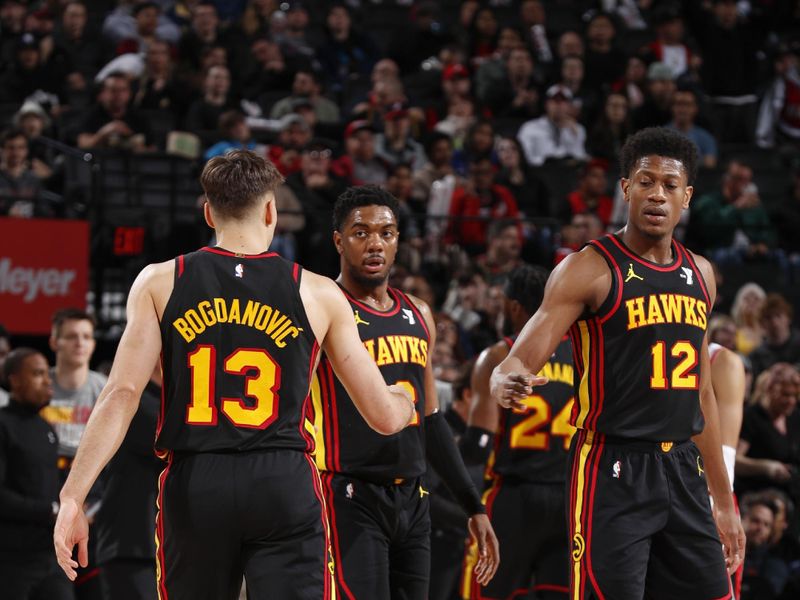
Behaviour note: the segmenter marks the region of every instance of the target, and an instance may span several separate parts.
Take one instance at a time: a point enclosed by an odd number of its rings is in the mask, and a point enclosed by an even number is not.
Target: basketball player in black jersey
[[[490,484],[484,495],[487,511],[498,538],[501,550],[500,566],[493,580],[483,589],[475,585],[472,576],[474,557],[471,547],[466,555],[460,595],[466,600],[491,599],[505,600],[530,594],[541,600],[564,600],[568,591],[568,567],[564,485],[567,467],[567,451],[576,428],[568,423],[574,402],[572,344],[566,336],[540,371],[550,382],[536,389],[535,394],[523,399],[524,410],[500,409],[488,390],[491,372],[508,354],[519,332],[541,303],[548,272],[542,268],[525,265],[512,270],[505,284],[504,315],[506,325],[513,334],[483,351],[476,362],[472,378],[473,402],[466,431],[460,444],[465,460],[482,463],[489,459],[486,474]]]
[[[504,406],[523,408],[522,401],[547,379],[537,375],[568,329],[574,345],[576,401],[572,422],[578,429],[570,449],[567,510],[571,543],[571,598],[639,598],[728,599],[731,585],[725,570],[734,571],[744,557],[744,533],[736,513],[722,456],[716,406],[711,385],[705,329],[716,291],[710,263],[673,240],[673,231],[691,198],[697,151],[682,135],[663,128],[648,128],[630,137],[621,151],[622,191],[630,209],[624,229],[594,242],[561,262],[549,279],[541,307],[524,328],[506,359],[492,372],[491,393]],[[709,490],[714,501],[714,518],[708,496]]]
[[[324,350],[367,423],[385,435],[401,430],[416,413],[405,390],[389,390],[359,339],[348,303],[335,283],[267,251],[276,226],[274,191],[282,178],[272,164],[251,152],[235,151],[207,162],[200,179],[206,195],[205,217],[215,230],[218,245],[145,268],[131,287],[127,310],[128,324],[119,345],[113,368],[84,434],[71,473],[62,490],[54,540],[58,562],[72,580],[77,565],[86,563],[87,522],[81,508],[90,486],[122,440],[160,352],[163,371],[163,394],[155,447],[168,464],[160,476],[156,530],[158,585],[160,598],[236,599],[245,575],[249,598],[329,599],[332,589],[326,514],[302,414],[320,349]],[[77,561],[71,557],[77,543]]]
[[[481,584],[490,580],[497,566],[497,542],[478,493],[463,464],[449,428],[439,411],[431,362],[435,328],[430,308],[423,302],[387,285],[398,244],[398,202],[389,192],[373,186],[352,187],[339,197],[334,208],[334,242],[340,255],[341,275],[337,280],[350,304],[350,319],[356,322],[362,341],[387,382],[407,387],[416,404],[417,416],[402,432],[388,437],[376,435],[354,409],[348,393],[332,373],[324,355],[312,390],[313,410],[308,416],[317,437],[316,460],[320,469],[330,517],[337,587],[340,600],[427,599],[430,564],[430,527],[428,493],[423,480],[427,457],[470,517],[470,530],[480,547],[480,559],[475,571]]]

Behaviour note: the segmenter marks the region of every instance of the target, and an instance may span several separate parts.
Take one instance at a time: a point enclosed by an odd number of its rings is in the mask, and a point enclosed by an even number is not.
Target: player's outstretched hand
[[[54,529],[54,545],[58,563],[71,581],[75,580],[77,574],[75,569],[79,566],[84,567],[88,566],[88,540],[89,528],[87,519],[81,507],[74,500],[65,500],[60,506]],[[78,545],[78,558],[77,562],[72,558],[73,549],[76,544]]]
[[[499,565],[500,558],[499,551],[499,544],[488,517],[484,514],[475,514],[469,520],[469,530],[472,537],[477,541],[478,547],[478,560],[474,570],[475,577],[479,584],[486,586],[495,574]]]
[[[719,510],[715,510],[715,518],[721,542],[722,542],[728,574],[733,574],[744,561],[745,553],[746,540],[740,517],[732,510],[723,511]]]
[[[502,407],[522,410],[526,409],[522,401],[532,394],[533,387],[543,385],[547,383],[548,379],[544,377],[521,373],[502,373],[495,369],[490,379],[491,394]]]

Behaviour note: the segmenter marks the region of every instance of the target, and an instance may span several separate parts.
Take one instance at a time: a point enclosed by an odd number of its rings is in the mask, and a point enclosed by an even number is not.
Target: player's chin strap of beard
[[[480,496],[465,467],[452,433],[441,412],[437,411],[425,417],[426,457],[458,502],[469,516],[486,513],[486,509],[482,503]]]

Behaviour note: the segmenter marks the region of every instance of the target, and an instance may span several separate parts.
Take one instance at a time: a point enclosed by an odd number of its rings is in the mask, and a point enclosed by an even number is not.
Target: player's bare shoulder
[[[435,329],[435,322],[432,311],[427,303],[421,299],[408,293],[407,298],[411,301],[423,317],[431,335],[434,335]]]
[[[150,298],[160,320],[173,289],[175,273],[175,260],[171,260],[163,262],[150,264],[143,268],[132,285],[130,293],[131,298],[145,296]]]
[[[716,296],[716,279],[714,273],[714,269],[711,263],[708,259],[701,255],[693,252],[684,246],[684,249],[695,263],[702,276],[707,289],[712,307]]]
[[[341,290],[335,282],[329,278],[304,269],[299,289],[301,298],[310,324],[319,343],[322,343],[326,336],[331,323],[349,313],[349,306]]]
[[[554,269],[547,283],[546,296],[556,294],[560,297],[574,301],[579,301],[591,308],[595,309],[600,306],[607,296],[612,286],[612,273],[607,263],[593,247],[587,245],[580,251],[569,255]]]

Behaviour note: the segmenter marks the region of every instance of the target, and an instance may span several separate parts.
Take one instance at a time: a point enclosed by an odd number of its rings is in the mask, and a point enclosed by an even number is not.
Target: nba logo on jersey
[[[243,266],[241,263],[237,263],[235,267],[235,276],[238,278],[243,278]]]
[[[346,487],[346,496],[348,499],[352,499],[353,497],[354,492],[354,488],[352,483],[348,483]]]
[[[415,319],[413,313],[410,309],[403,308],[402,310],[403,314],[403,318],[408,321],[410,325],[414,325],[415,323]]]
[[[686,280],[687,285],[693,285],[693,272],[690,268],[684,267],[680,267],[683,272],[680,277]]]
[[[617,460],[613,465],[613,478],[619,479],[621,474],[621,461]]]

